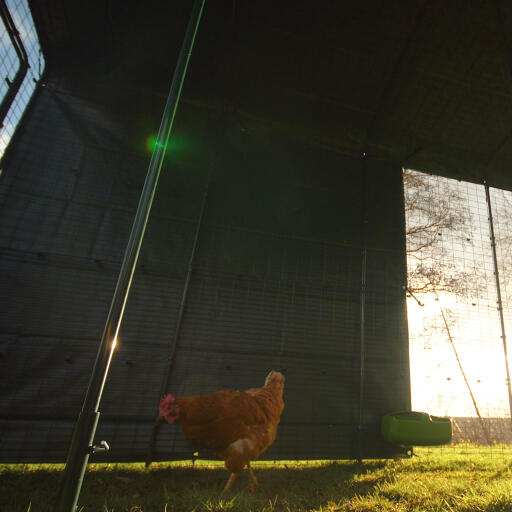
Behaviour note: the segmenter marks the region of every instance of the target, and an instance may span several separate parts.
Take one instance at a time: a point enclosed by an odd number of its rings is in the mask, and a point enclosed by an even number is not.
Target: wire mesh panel
[[[221,388],[243,389],[261,386],[268,371],[273,368],[286,372],[285,407],[277,441],[264,458],[339,458],[389,456],[394,450],[384,444],[379,434],[381,415],[409,406],[409,376],[404,301],[405,265],[402,243],[400,172],[391,165],[373,163],[368,171],[368,187],[363,186],[360,160],[310,151],[278,141],[251,139],[232,141],[214,178],[192,280],[187,307],[167,390],[178,395],[206,394]],[[191,449],[181,435],[179,426],[165,426],[157,440],[155,456],[162,459],[190,454]],[[366,244],[370,247],[363,252],[361,226],[362,198],[368,196]],[[367,297],[364,301],[365,319],[361,318],[363,265],[367,276]],[[375,201],[383,187],[389,191],[386,204]],[[328,164],[337,166],[336,172],[328,173]],[[310,167],[294,162],[301,157]],[[362,336],[362,319],[367,331]]]
[[[102,402],[98,438],[110,441],[112,460],[146,460],[162,385],[175,394],[207,393],[222,388],[240,389],[261,386],[272,367],[286,372],[285,409],[277,441],[267,456],[285,458],[388,457],[404,450],[386,444],[379,435],[382,414],[409,408],[408,345],[404,312],[405,257],[403,239],[402,182],[399,166],[372,160],[363,166],[360,159],[314,148],[260,131],[226,130],[218,149],[210,141],[219,124],[206,113],[187,112],[196,127],[205,116],[204,132],[196,133],[187,158],[170,155],[163,170]],[[93,103],[54,88],[52,80],[38,95],[0,183],[0,234],[4,244],[0,249],[0,292],[10,300],[0,309],[0,384],[5,391],[0,396],[0,455],[7,461],[63,460],[86,387],[143,181],[147,157],[123,146],[123,123]],[[193,453],[177,429],[167,424],[159,432],[153,458],[176,458]],[[191,276],[181,329],[177,329],[187,275]],[[198,222],[206,187],[210,189],[203,223]],[[197,229],[200,234],[196,258],[190,261]],[[366,276],[364,297],[361,276]]]
[[[41,92],[8,161],[0,184],[1,294],[8,299],[0,310],[0,411],[1,422],[0,453],[10,460],[64,460],[70,436],[80,408],[91,370],[142,184],[147,157],[114,145],[111,119],[86,102],[45,88]],[[173,327],[194,227],[194,221],[170,215],[168,204],[165,212],[155,211],[146,239],[151,246],[155,238],[167,241],[162,247],[143,251],[111,373],[113,386],[108,387],[104,400],[109,412],[103,411],[99,435],[124,439],[114,448],[117,458],[123,459],[122,443],[133,443],[131,457],[144,458],[148,442],[140,443],[140,435],[149,436],[151,422],[140,425],[140,418],[153,418],[165,356],[164,348]],[[145,377],[140,380],[133,379],[134,373]]]
[[[500,320],[488,207],[484,186],[432,176],[412,171],[404,171],[407,220],[407,239],[409,287],[410,295],[407,301],[409,321],[412,392],[412,408],[436,415],[453,417],[454,441],[496,442],[512,442],[512,434],[503,338]],[[510,217],[510,193],[493,189],[491,193],[501,275],[504,297],[508,300],[510,273],[507,268],[508,234],[507,229]],[[510,305],[505,304],[505,316],[510,323]]]
[[[0,160],[3,155],[8,144],[16,128],[44,70],[44,60],[28,5],[27,0],[6,0],[6,4],[25,50],[28,60],[28,70],[0,128]],[[21,63],[5,22],[0,19],[0,102],[4,99],[13,85],[15,77],[20,67]]]

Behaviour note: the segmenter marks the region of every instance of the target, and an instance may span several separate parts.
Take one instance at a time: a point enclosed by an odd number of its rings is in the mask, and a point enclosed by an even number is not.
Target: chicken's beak
[[[164,416],[160,415],[159,414],[156,420],[158,422],[160,422],[164,420]]]

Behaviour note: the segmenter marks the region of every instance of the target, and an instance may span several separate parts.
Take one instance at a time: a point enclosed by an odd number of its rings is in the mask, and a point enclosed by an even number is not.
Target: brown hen
[[[247,466],[250,478],[249,490],[254,490],[258,482],[250,466],[250,461],[256,459],[275,441],[277,429],[284,406],[283,398],[284,376],[279,372],[271,371],[266,378],[264,387],[250,389],[245,391],[223,390],[204,396],[176,397],[170,394],[163,397],[159,407],[159,419],[163,419],[172,424],[179,421],[185,438],[195,446],[209,449],[225,460],[226,469],[232,473],[224,489],[225,492],[231,487],[238,474]]]

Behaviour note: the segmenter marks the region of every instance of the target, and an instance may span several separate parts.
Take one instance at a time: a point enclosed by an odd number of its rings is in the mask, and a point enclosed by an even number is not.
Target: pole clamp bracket
[[[111,449],[110,448],[108,444],[105,440],[102,440],[99,445],[99,446],[95,445],[91,445],[88,447],[88,451],[91,455],[92,454],[100,452],[107,452]]]

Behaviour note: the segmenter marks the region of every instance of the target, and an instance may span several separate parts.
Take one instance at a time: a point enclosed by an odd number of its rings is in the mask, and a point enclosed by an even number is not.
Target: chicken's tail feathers
[[[176,402],[175,396],[171,394],[166,394],[160,401],[159,407],[159,411],[158,420],[164,420],[171,424],[179,421],[180,409]]]

